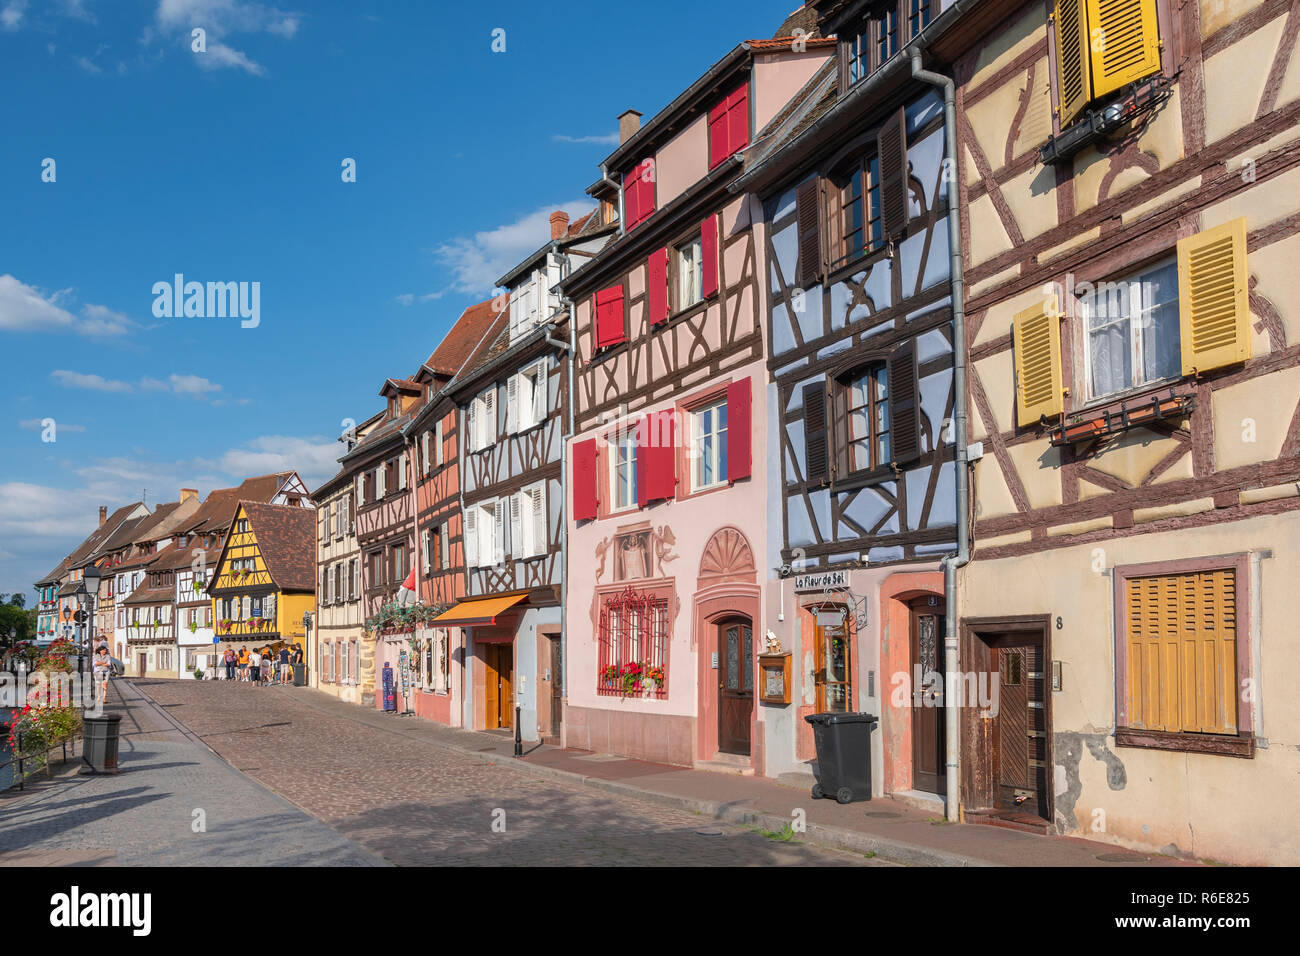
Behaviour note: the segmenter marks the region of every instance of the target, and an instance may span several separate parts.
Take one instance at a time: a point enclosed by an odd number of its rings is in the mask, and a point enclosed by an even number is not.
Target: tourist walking
[[[250,655],[247,646],[241,646],[238,658],[239,670],[239,679],[244,682],[248,681],[249,677]]]
[[[101,644],[95,654],[93,661],[93,674],[97,691],[97,700],[101,702],[106,701],[108,684],[111,676],[112,666],[107,644]]]
[[[224,660],[227,680],[232,682],[235,678],[235,671],[238,659],[232,647],[227,647],[225,651]]]
[[[259,683],[261,666],[261,655],[256,648],[249,655],[249,664],[248,668],[249,680],[255,685]]]
[[[279,662],[279,684],[289,684],[292,673],[291,662],[291,656],[288,645],[284,645],[279,652],[278,656]]]

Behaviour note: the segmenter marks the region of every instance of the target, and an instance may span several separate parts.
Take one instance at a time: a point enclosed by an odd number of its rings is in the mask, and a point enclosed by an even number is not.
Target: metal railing
[[[0,771],[15,764],[17,768],[16,783],[10,785],[9,789],[15,786],[21,791],[25,789],[25,780],[27,773],[25,764],[44,752],[44,767],[47,779],[52,778],[50,755],[56,748],[61,747],[62,753],[61,766],[69,761],[68,745],[73,745],[73,759],[76,755],[76,743],[82,735],[79,730],[76,734],[57,742],[46,742],[44,747],[39,747],[29,752],[24,752],[24,741],[21,732],[17,735],[15,752],[9,759],[0,763]]]

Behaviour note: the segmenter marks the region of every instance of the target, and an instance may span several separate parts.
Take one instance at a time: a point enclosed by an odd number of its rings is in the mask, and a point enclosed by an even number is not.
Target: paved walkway
[[[298,688],[260,688],[217,682],[144,681],[141,686],[235,765],[389,859],[452,852],[443,862],[715,862],[710,849],[733,837],[727,822],[775,833],[801,809],[809,825],[807,835],[791,845],[760,839],[758,863],[801,862],[788,854],[803,841],[892,861],[919,865],[1155,866],[1186,865],[1186,861],[1134,852],[1090,840],[1039,836],[988,826],[954,825],[889,799],[842,806],[772,780],[661,765],[552,747],[535,747],[522,759],[513,758],[513,740],[504,734],[457,730],[414,717],[404,718],[344,703],[322,692]],[[528,838],[500,842],[481,832],[488,806],[506,809],[509,828],[520,822]],[[702,841],[695,830],[721,828],[729,837]],[[825,864],[837,858],[812,855],[802,861]],[[446,831],[441,835],[425,833],[430,826]]]
[[[120,775],[79,775],[79,759],[53,769],[53,779],[29,778],[26,791],[10,790],[0,794],[0,865],[157,865],[161,866],[294,865],[385,865],[383,860],[234,769],[168,718],[165,712],[125,681],[114,681],[109,710],[121,714]],[[203,831],[195,832],[196,820],[202,820]]]

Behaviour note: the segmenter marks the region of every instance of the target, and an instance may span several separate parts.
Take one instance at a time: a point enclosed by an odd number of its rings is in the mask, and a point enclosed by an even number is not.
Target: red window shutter
[[[624,178],[624,213],[626,220],[625,228],[631,229],[650,216],[655,209],[654,172],[654,164],[652,159],[646,159],[636,165]]]
[[[727,391],[727,469],[729,481],[734,481],[752,476],[751,451],[752,412],[751,405],[751,379],[745,378],[729,384]]]
[[[623,289],[621,285],[601,290],[596,293],[596,314],[594,327],[595,337],[595,347],[599,348],[624,341],[626,337]]]
[[[640,194],[639,183],[640,166],[636,166],[623,180],[624,194],[624,215],[626,220],[625,228],[630,228],[639,221],[639,215],[638,202]]]
[[[573,444],[573,513],[575,521],[590,520],[597,516],[597,471],[596,438]]]
[[[728,156],[748,145],[749,125],[748,90],[747,82],[732,93],[728,100],[728,137],[729,143]]]
[[[648,260],[648,287],[647,292],[650,324],[657,324],[667,319],[669,314],[667,279],[668,249],[662,248],[651,253]]]
[[[713,215],[708,217],[701,225],[702,290],[703,297],[707,298],[717,294],[719,285],[718,250],[718,233],[717,216]]]
[[[728,120],[728,102],[724,99],[710,110],[708,123],[709,153],[709,165],[710,169],[714,168],[730,155],[729,142],[730,130]]]
[[[676,485],[674,415],[670,409],[647,415],[637,427],[637,485],[639,506],[644,507],[650,502],[674,497]]]

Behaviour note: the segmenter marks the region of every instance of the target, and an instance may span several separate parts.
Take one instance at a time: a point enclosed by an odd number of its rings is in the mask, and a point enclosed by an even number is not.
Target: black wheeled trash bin
[[[100,773],[115,774],[119,772],[118,762],[119,728],[121,716],[114,714],[95,717],[85,717],[83,721],[83,758],[87,766],[82,769],[82,773]]]
[[[298,687],[302,687],[307,686],[308,681],[307,666],[305,663],[297,663],[292,665],[293,673],[293,686]]]
[[[818,781],[810,791],[813,798],[833,797],[841,804],[871,800],[871,733],[879,718],[866,713],[820,713],[805,716],[813,728],[818,770]]]

